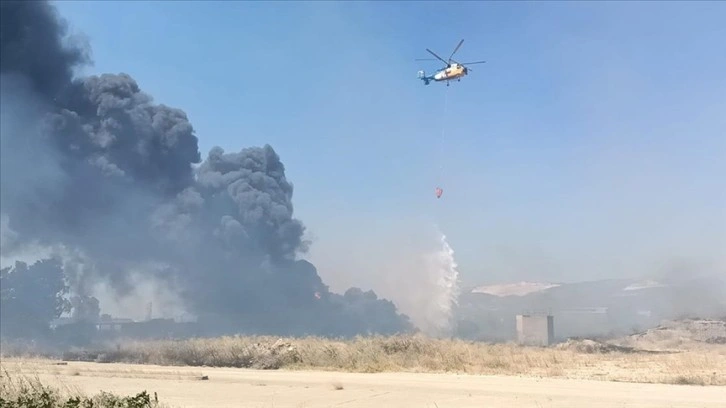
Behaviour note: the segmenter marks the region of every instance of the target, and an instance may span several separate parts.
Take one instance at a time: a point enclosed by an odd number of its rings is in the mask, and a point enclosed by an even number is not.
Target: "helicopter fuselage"
[[[466,69],[462,66],[458,64],[451,64],[451,66],[440,70],[436,72],[433,76],[433,80],[438,81],[445,81],[449,80],[458,79],[467,75]]]
[[[437,70],[434,74],[430,76],[426,76],[424,71],[419,71],[419,78],[423,80],[426,85],[428,85],[430,81],[442,82],[443,81],[459,80],[468,74],[467,70],[464,66],[454,63],[443,69]]]

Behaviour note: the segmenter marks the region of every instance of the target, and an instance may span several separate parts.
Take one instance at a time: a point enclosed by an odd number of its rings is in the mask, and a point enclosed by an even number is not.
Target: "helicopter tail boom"
[[[434,78],[432,77],[427,77],[425,73],[425,71],[421,70],[422,71],[418,71],[418,78],[422,80],[423,81],[425,85],[429,85],[430,81]]]

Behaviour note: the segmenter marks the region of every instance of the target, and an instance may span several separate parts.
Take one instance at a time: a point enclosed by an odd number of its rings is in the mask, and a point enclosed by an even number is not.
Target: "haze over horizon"
[[[444,10],[432,3],[250,3],[78,2],[53,2],[73,33],[88,42],[93,65],[75,67],[77,76],[126,73],[157,103],[183,110],[198,139],[198,149],[180,151],[194,167],[194,151],[205,160],[216,145],[228,153],[269,144],[284,165],[285,180],[279,184],[280,194],[294,187],[294,211],[276,248],[287,248],[287,240],[311,240],[306,257],[332,291],[341,293],[351,286],[366,288],[399,304],[401,293],[421,276],[421,257],[440,250],[437,228],[450,240],[464,285],[525,281],[559,282],[703,273],[726,277],[726,106],[726,53],[720,40],[726,37],[724,3],[523,3],[461,2]],[[427,57],[426,47],[447,56],[461,38],[466,40],[456,56],[463,61],[486,60],[459,83],[423,85],[415,76],[419,68],[431,73],[439,64],[413,60]],[[207,172],[219,171],[230,162],[210,160]],[[439,182],[445,193],[438,201],[433,192]],[[302,236],[295,235],[297,219],[306,227]],[[196,195],[175,206],[195,206]],[[169,172],[169,183],[185,185]],[[210,175],[208,186],[220,187]],[[148,206],[141,198],[134,205]]]

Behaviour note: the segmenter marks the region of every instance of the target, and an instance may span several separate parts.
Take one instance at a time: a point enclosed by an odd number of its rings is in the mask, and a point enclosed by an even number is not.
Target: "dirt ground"
[[[93,394],[103,390],[123,395],[133,395],[143,390],[158,394],[159,400],[172,407],[299,408],[327,407],[374,408],[386,407],[531,408],[607,408],[626,407],[651,408],[679,407],[698,408],[723,407],[726,400],[726,386],[706,386],[625,383],[601,381],[445,374],[387,373],[372,374],[282,370],[268,371],[226,368],[184,367],[76,362],[59,365],[53,361],[4,359],[2,365],[11,375],[18,372],[37,377],[46,384]],[[200,380],[204,374],[209,380]]]

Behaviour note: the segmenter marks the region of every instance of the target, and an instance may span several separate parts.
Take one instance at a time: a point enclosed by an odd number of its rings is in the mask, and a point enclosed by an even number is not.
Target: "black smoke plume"
[[[393,303],[354,288],[341,295],[330,293],[311,263],[296,258],[307,250],[304,225],[293,216],[293,185],[286,179],[284,165],[271,146],[246,148],[230,154],[217,147],[202,162],[194,129],[183,111],[153,102],[130,76],[123,73],[74,78],[74,70],[90,63],[90,50],[67,41],[66,25],[48,2],[5,2],[1,3],[2,155],[1,209],[15,241],[61,247],[84,254],[85,272],[67,272],[77,294],[89,291],[90,281],[107,280],[120,296],[132,289],[129,270],[134,269],[177,289],[187,306],[214,330],[299,334],[351,335],[368,332],[389,333],[410,329],[407,317],[398,314]]]

